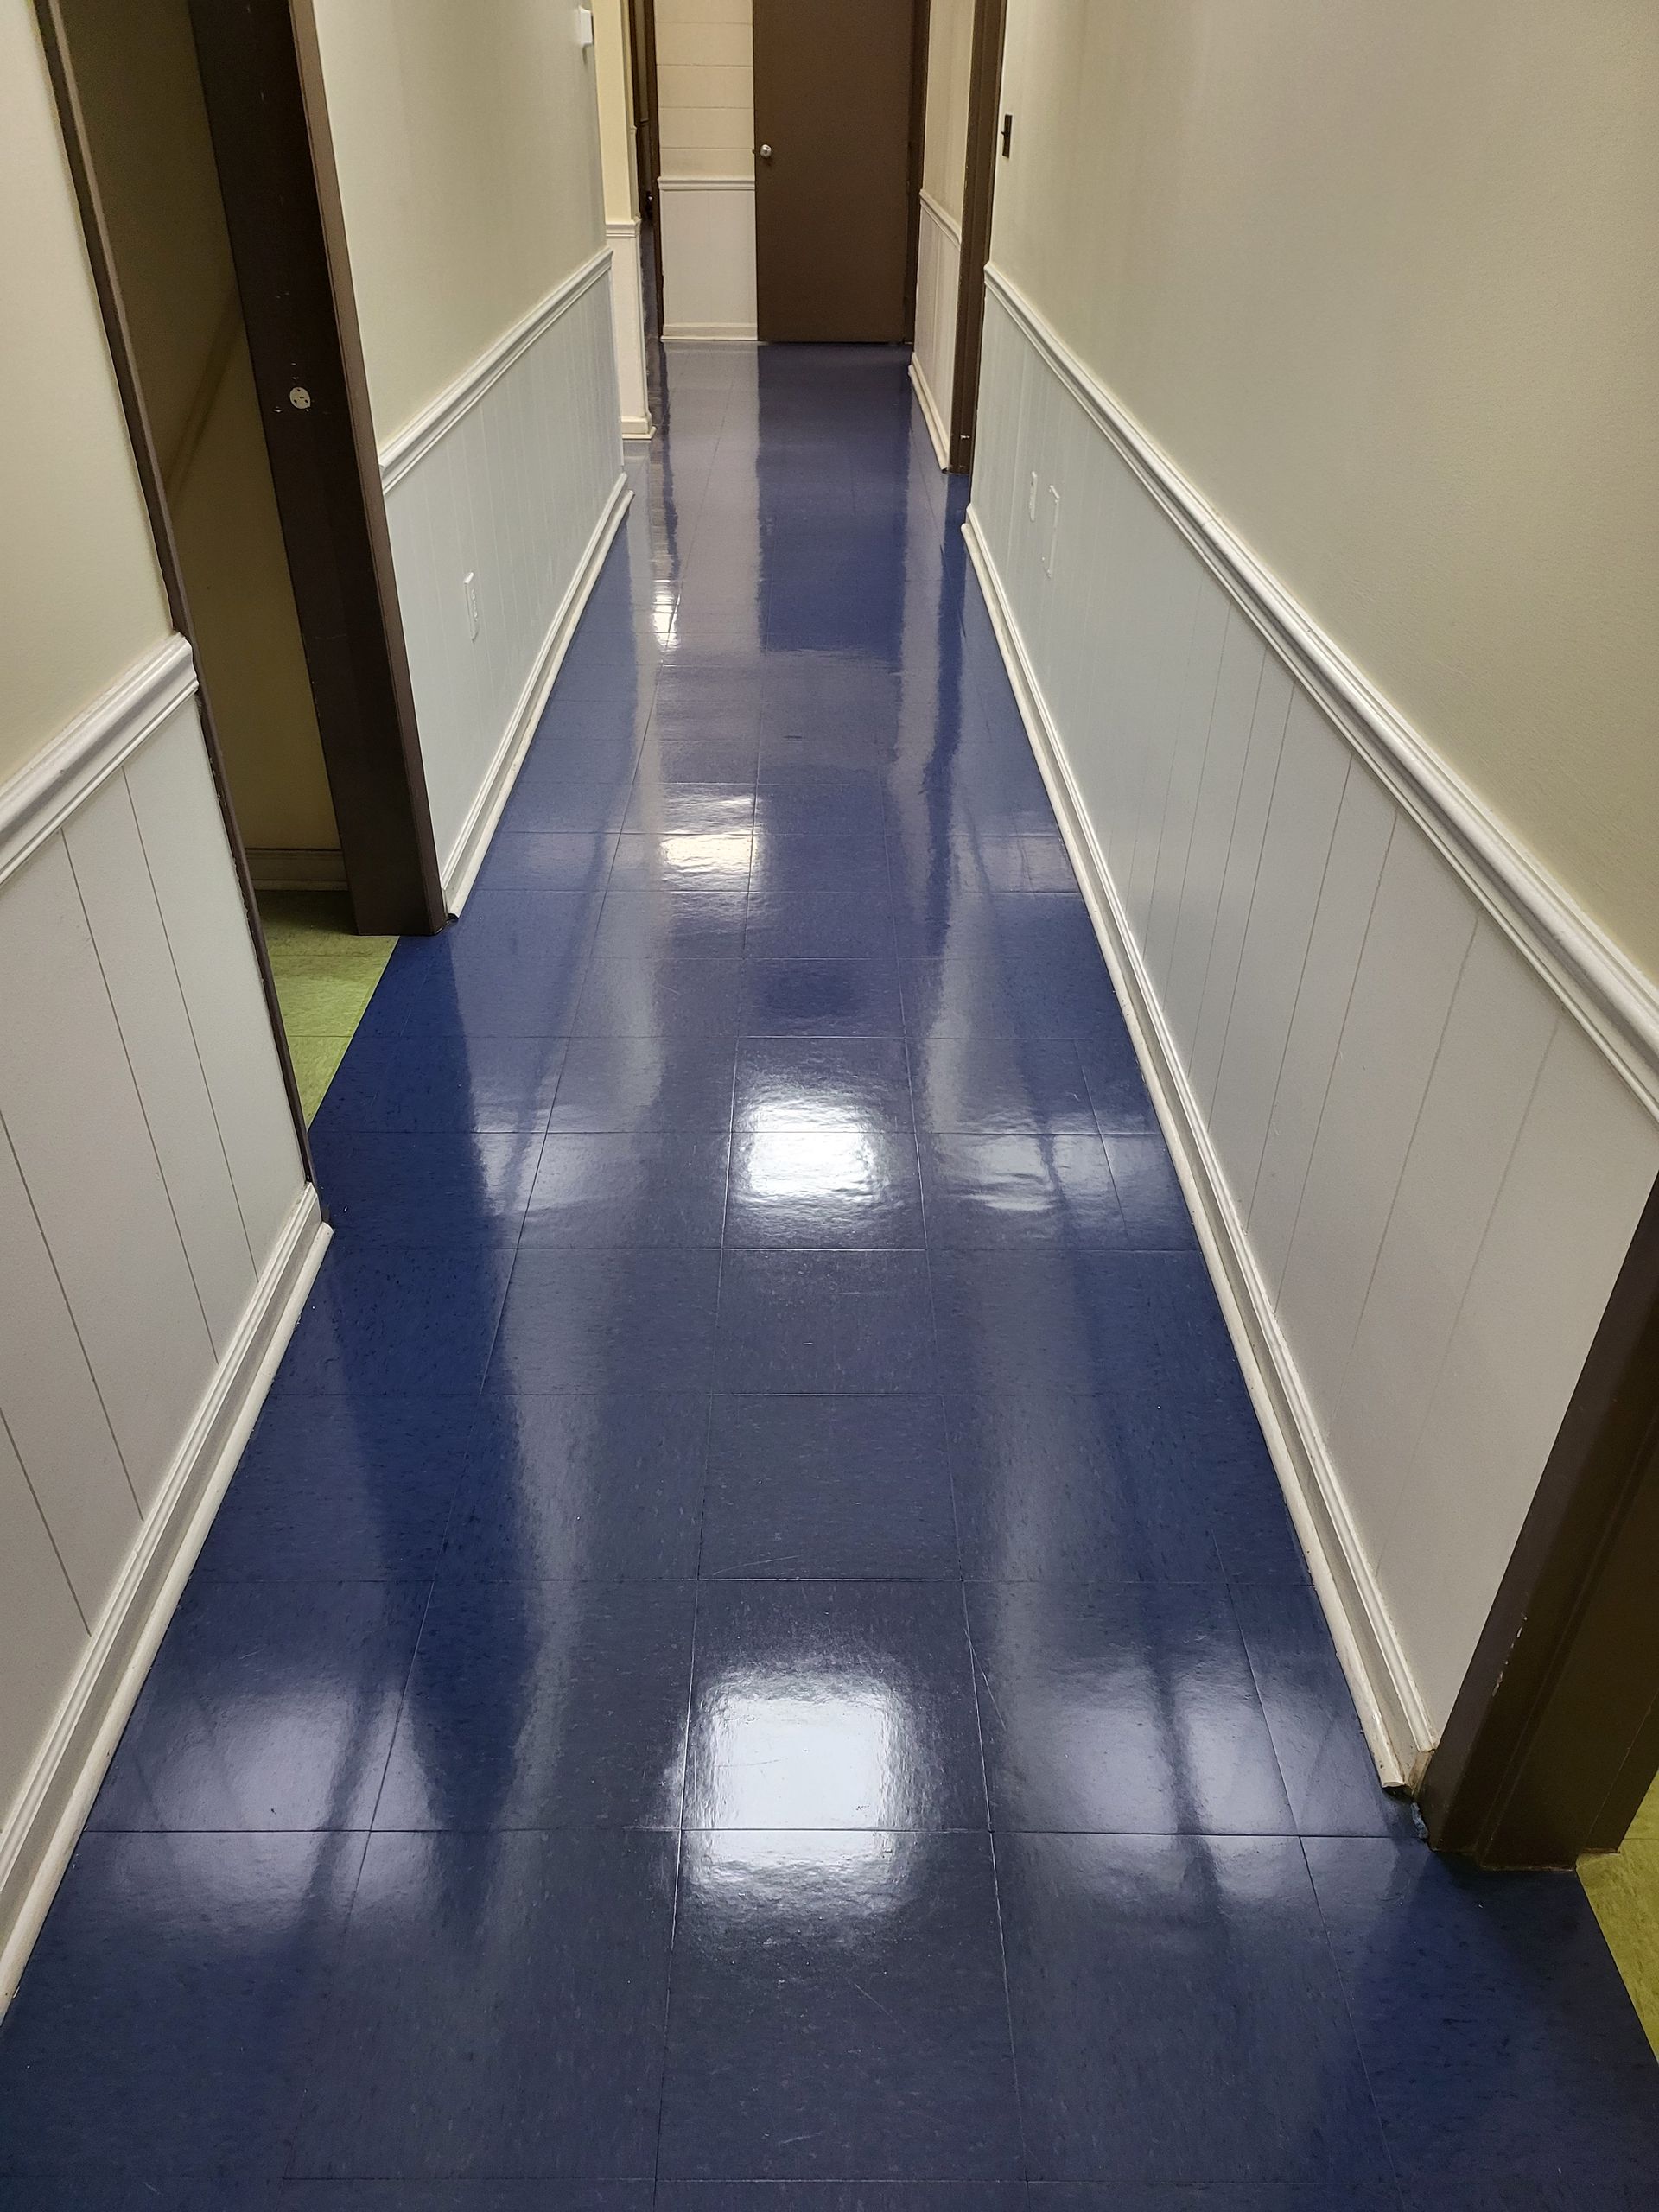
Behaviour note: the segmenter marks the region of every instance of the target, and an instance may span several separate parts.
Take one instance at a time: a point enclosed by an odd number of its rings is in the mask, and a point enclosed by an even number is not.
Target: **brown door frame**
[[[309,0],[197,0],[188,3],[287,559],[354,918],[359,930],[378,933],[435,933],[446,919],[418,740]],[[196,649],[196,639],[120,294],[119,274],[99,201],[95,157],[74,86],[73,50],[58,0],[35,0],[111,346],[175,623]],[[227,821],[233,816],[216,735],[211,740]],[[248,873],[238,832],[238,870]]]
[[[446,920],[395,580],[311,0],[189,0],[189,11],[264,426],[354,914],[360,930],[378,933],[434,934]]]
[[[639,164],[642,203],[647,202],[652,232],[652,277],[658,333],[662,330],[664,319],[664,287],[660,181],[661,166],[657,39],[654,0],[626,0],[633,69],[637,157]]]
[[[1652,1586],[1659,1550],[1659,1185],[1655,1188],[1620,1273],[1472,1661],[1418,1794],[1432,1843],[1494,1867],[1570,1867],[1582,1853],[1616,1850],[1659,1770],[1659,1612]]]
[[[36,14],[79,207],[93,280],[172,620],[196,653],[196,639],[162,484],[162,472],[142,393],[106,226],[88,153],[87,137],[57,0],[35,0]],[[249,928],[291,1116],[308,1180],[315,1182],[307,1125],[241,836],[233,812],[211,701],[199,683],[197,700],[199,721]]]
[[[960,474],[971,471],[975,441],[985,295],[984,272],[989,252],[998,141],[1007,0],[976,0],[964,178],[963,228],[949,451],[950,472]]]

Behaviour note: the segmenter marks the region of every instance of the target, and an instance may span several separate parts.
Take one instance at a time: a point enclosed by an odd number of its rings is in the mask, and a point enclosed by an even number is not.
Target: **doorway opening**
[[[35,0],[104,315],[175,626],[193,646],[215,774],[300,1122],[315,1109],[400,932],[434,933],[445,920],[415,725],[308,10],[284,0],[250,0],[235,9],[166,0],[135,10],[118,0]]]

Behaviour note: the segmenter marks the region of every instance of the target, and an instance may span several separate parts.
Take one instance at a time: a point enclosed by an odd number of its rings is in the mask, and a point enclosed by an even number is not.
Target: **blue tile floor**
[[[1433,1859],[1375,1780],[963,550],[894,353],[711,348],[671,354],[655,447],[465,917],[446,937],[400,946],[315,1128],[337,1241],[122,1745],[0,2039],[0,2212],[1592,2212],[1659,2203],[1659,2073],[1575,1881],[1484,1878]]]

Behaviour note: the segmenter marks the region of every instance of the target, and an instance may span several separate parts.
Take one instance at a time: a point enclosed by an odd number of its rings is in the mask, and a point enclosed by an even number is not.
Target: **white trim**
[[[380,449],[378,457],[383,491],[388,491],[439,442],[530,346],[610,270],[612,251],[608,242],[476,359],[457,381],[442,392]]]
[[[755,182],[753,175],[715,175],[658,176],[658,189],[672,192],[731,190],[739,189],[753,193]]]
[[[1018,704],[1136,1047],[1262,1431],[1382,1779],[1389,1787],[1415,1781],[1435,1738],[1375,1580],[1364,1560],[1332,1465],[1209,1138],[1072,777],[1058,734],[1020,639],[972,507],[963,530]]]
[[[638,314],[640,305],[639,240],[641,224],[638,217],[606,220],[606,234],[613,251],[612,270],[619,334],[619,373],[620,380],[621,327],[623,316]],[[651,416],[622,413],[620,425],[624,442],[647,442],[654,434]],[[617,247],[625,245],[632,274],[631,282],[625,287],[618,284]],[[644,336],[642,326],[638,336],[635,365],[644,379]]]
[[[754,323],[711,324],[678,324],[665,327],[662,335],[665,343],[755,343],[759,328]]]
[[[256,891],[300,889],[340,890],[348,887],[342,853],[336,848],[249,847],[245,848],[251,880]]]
[[[0,2007],[12,1995],[152,1660],[269,1389],[330,1239],[315,1188],[307,1186],[296,1202],[176,1456],[60,1714],[0,1840]]]
[[[632,493],[626,472],[620,474],[532,666],[505,735],[442,870],[445,902],[450,914],[459,914],[473,885],[543,710],[558,670],[611,544],[630,504]]]
[[[918,190],[918,200],[921,206],[947,233],[960,249],[963,242],[961,222],[925,188],[921,187]]]
[[[1006,276],[988,265],[986,283],[1035,349],[1137,475],[1281,658],[1459,875],[1484,909],[1611,1060],[1649,1112],[1659,1117],[1659,983],[1639,969],[1392,705],[1385,700],[1078,359]]]
[[[948,472],[950,464],[948,433],[938,414],[938,406],[919,362],[912,353],[909,368],[909,378],[918,404],[940,468]]]
[[[0,882],[49,837],[198,686],[189,641],[174,632],[137,663],[60,732],[41,752],[0,786]]]

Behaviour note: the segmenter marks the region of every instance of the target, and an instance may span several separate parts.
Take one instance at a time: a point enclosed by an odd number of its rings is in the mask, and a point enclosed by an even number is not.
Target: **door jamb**
[[[59,0],[35,0],[35,10],[105,332],[172,620],[196,655],[196,638],[162,484],[160,465],[136,368],[130,332],[94,174]],[[244,845],[232,807],[211,701],[199,677],[196,713],[253,946],[263,994],[306,1179],[316,1182],[306,1121]]]
[[[627,0],[637,105],[642,85],[645,89],[645,113],[637,118],[636,130],[644,129],[643,154],[652,232],[652,276],[658,333],[662,331],[664,313],[664,288],[658,68],[654,0]]]
[[[1571,1866],[1582,1853],[1616,1850],[1659,1769],[1659,1612],[1651,1598],[1652,1560],[1659,1555],[1659,1185],[1655,1187],[1623,1265],[1471,1664],[1418,1794],[1432,1844],[1493,1866]]]
[[[985,294],[985,267],[989,257],[1007,7],[1007,0],[976,0],[963,192],[963,228],[949,451],[950,473],[962,474],[971,471],[975,442]]]

